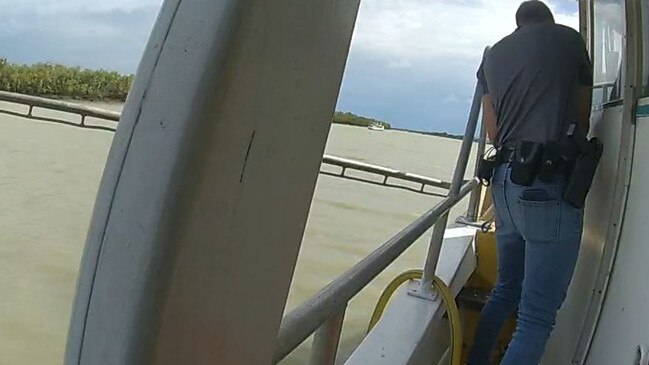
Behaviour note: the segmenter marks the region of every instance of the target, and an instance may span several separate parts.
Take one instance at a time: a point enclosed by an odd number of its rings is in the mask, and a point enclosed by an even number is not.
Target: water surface
[[[0,364],[52,364],[61,363],[78,267],[95,196],[113,134],[109,132],[85,130],[15,117],[0,115],[0,276]],[[439,201],[439,197],[420,194],[320,175],[287,306],[289,311],[365,256]],[[461,141],[396,131],[374,132],[364,128],[334,125],[330,133],[326,153],[333,155],[386,166],[424,175],[450,180]],[[429,237],[427,233],[382,275],[349,304],[341,344],[340,361],[346,357],[362,338],[379,293],[391,278],[404,270],[422,266]],[[282,363],[288,365],[308,363],[309,341]],[[121,105],[93,104],[118,111]],[[464,201],[454,212],[454,216],[467,207]]]

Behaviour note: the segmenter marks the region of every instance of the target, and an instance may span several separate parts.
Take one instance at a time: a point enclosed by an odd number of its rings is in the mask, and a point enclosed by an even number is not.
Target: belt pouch
[[[555,179],[558,172],[558,169],[561,156],[560,145],[556,142],[547,142],[543,147],[542,157],[540,162],[537,176],[539,180],[546,182],[553,182]]]
[[[517,141],[515,149],[514,158],[511,164],[511,181],[516,184],[526,186],[532,185],[537,175],[539,168],[539,164],[542,157],[542,144],[540,143],[527,141]]]

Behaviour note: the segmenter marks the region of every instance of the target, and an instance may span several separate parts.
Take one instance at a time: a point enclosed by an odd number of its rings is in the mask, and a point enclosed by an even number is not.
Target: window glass
[[[595,0],[593,6],[594,13],[593,48],[592,55],[594,67],[594,80],[595,84],[594,105],[599,105],[620,99],[623,85],[623,58],[625,54],[625,17],[623,0]]]

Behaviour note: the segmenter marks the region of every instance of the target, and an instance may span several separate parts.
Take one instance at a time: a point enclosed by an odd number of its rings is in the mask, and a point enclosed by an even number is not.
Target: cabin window
[[[595,0],[593,4],[594,18],[593,41],[593,48],[592,55],[594,67],[594,80],[595,84],[594,97],[594,105],[600,107],[604,104],[622,99],[623,80],[624,76],[623,70],[625,50],[625,15],[624,0]]]
[[[643,81],[642,96],[649,96],[649,1],[643,1],[641,6],[642,6],[642,35],[644,47],[642,54],[643,56]]]

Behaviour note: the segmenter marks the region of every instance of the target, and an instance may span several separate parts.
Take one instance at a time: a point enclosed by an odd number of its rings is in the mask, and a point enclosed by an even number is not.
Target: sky
[[[338,103],[337,109],[387,121],[397,127],[416,130],[461,133],[464,128],[475,84],[475,75],[484,47],[494,43],[515,29],[514,15],[520,0],[362,0]],[[135,72],[149,33],[161,4],[161,0],[0,0],[0,56],[17,63],[53,62],[90,68],[100,68],[129,73]],[[547,0],[558,22],[576,28],[578,24],[576,0]]]

